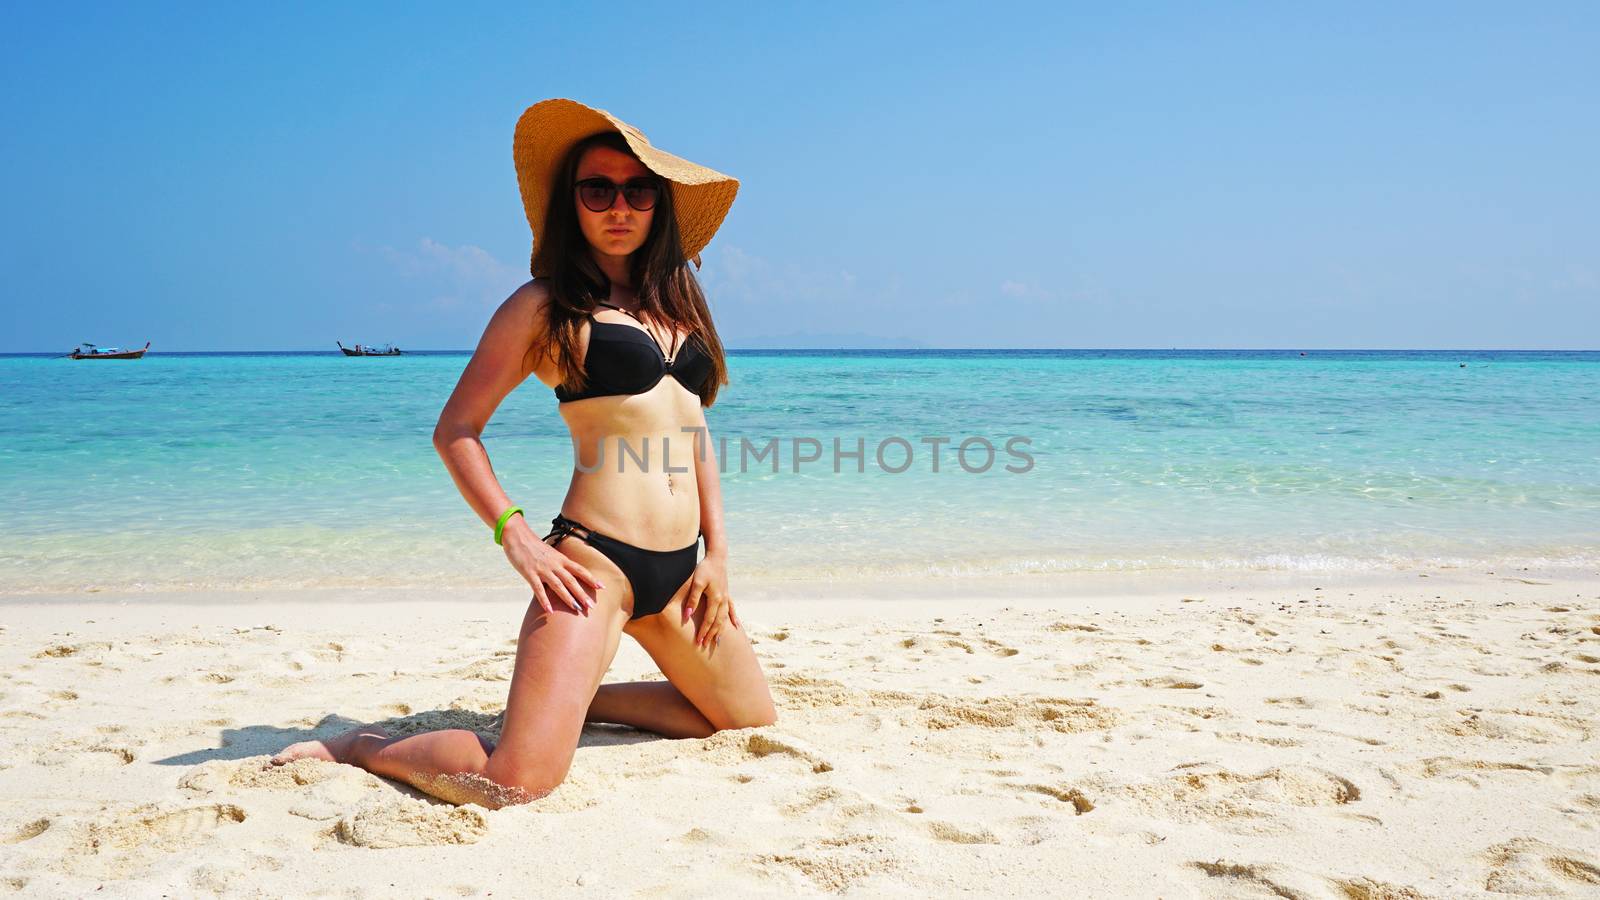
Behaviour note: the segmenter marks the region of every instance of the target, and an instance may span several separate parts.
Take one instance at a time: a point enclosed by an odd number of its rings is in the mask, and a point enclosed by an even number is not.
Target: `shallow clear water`
[[[707,416],[724,465],[723,488],[734,574],[803,578],[1193,567],[1336,569],[1532,561],[1587,565],[1600,559],[1600,353],[1192,351],[778,351],[734,353],[730,384]],[[467,360],[465,353],[355,359],[330,354],[161,355],[128,362],[0,356],[0,591],[304,585],[506,585],[517,578],[451,483],[429,441],[437,415]],[[571,472],[571,447],[551,393],[531,380],[508,398],[483,436],[501,481],[539,530],[558,509]],[[954,448],[968,438],[988,440],[997,453],[987,472],[964,470]],[[741,467],[741,440],[758,449],[778,439],[778,472],[771,456]],[[793,470],[793,439],[816,439],[822,456]],[[866,458],[833,461],[834,439],[848,452],[862,440]],[[987,458],[975,441],[964,458],[975,469]],[[928,436],[946,437],[935,471]]]

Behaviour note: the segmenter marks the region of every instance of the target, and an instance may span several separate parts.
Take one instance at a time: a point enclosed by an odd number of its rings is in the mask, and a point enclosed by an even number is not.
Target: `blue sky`
[[[0,193],[0,352],[65,350],[82,339],[171,350],[324,349],[338,339],[437,349],[471,348],[494,306],[525,279],[529,240],[511,162],[512,127],[525,106],[542,98],[568,96],[616,112],[665,149],[741,178],[742,189],[700,272],[728,346],[1600,348],[1600,8],[1592,4],[1103,4],[659,5],[518,5],[346,6],[8,5],[0,13]]]

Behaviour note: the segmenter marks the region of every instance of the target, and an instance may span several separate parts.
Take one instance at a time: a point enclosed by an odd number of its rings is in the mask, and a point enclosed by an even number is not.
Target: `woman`
[[[737,180],[653,148],[643,134],[606,113],[565,99],[530,106],[518,123],[514,150],[524,204],[535,238],[530,280],[498,308],[439,419],[433,441],[460,490],[534,592],[523,623],[498,746],[464,729],[395,737],[376,727],[358,728],[330,740],[297,743],[272,758],[275,765],[306,757],[349,763],[456,803],[472,802],[492,808],[544,797],[566,777],[585,721],[623,724],[673,737],[705,737],[718,730],[769,725],[777,719],[768,686],[728,594],[718,466],[703,411],[727,379],[722,348],[688,259],[695,260],[722,222],[737,190]],[[569,490],[549,533],[541,541],[497,482],[479,435],[502,399],[530,374],[554,390],[578,455]],[[668,680],[600,685],[625,632],[647,651]]]

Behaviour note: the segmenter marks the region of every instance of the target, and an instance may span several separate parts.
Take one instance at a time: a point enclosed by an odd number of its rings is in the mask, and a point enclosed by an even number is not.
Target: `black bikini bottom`
[[[662,551],[640,548],[599,533],[558,513],[552,520],[552,531],[542,539],[556,548],[563,537],[572,536],[583,540],[615,563],[629,581],[633,592],[634,608],[630,620],[661,612],[680,587],[689,580],[698,563],[699,537],[689,546],[676,550]]]

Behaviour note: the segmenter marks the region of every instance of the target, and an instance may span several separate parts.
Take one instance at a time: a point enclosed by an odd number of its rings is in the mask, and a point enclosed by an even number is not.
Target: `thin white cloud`
[[[1029,282],[1007,279],[1000,283],[999,290],[1004,295],[1025,302],[1043,302],[1053,300],[1056,293]]]
[[[1566,267],[1565,271],[1558,275],[1552,283],[1552,288],[1557,291],[1571,291],[1586,292],[1593,291],[1600,286],[1600,278],[1597,278],[1594,271],[1583,265],[1574,264]]]
[[[433,296],[422,305],[433,310],[448,310],[470,305],[480,306],[496,303],[505,298],[526,276],[517,269],[499,260],[487,251],[474,245],[449,246],[425,236],[412,248],[402,250],[387,246],[380,247],[378,252],[401,278],[426,282],[432,289]]]
[[[724,340],[735,346],[745,338],[811,334],[854,335],[867,342],[883,343],[906,330],[900,277],[896,273],[856,272],[824,260],[772,260],[733,244],[714,244],[704,252],[705,267],[697,272]]]

